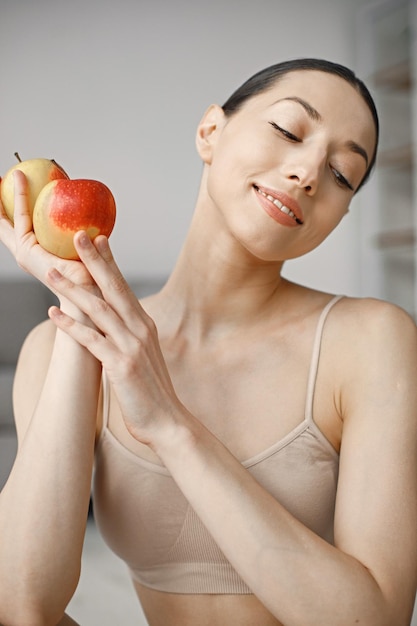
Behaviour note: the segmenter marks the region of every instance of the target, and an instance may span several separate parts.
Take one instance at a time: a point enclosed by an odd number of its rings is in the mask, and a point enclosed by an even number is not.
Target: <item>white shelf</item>
[[[395,302],[416,317],[417,290],[416,269],[417,228],[416,135],[417,120],[416,107],[416,67],[415,63],[417,20],[416,0],[383,0],[364,7],[358,15],[358,66],[365,71],[364,77],[375,98],[380,118],[381,128],[380,147],[375,174],[366,197],[366,206],[361,209],[372,214],[363,218],[361,231],[364,278],[364,290],[375,284],[373,295]]]

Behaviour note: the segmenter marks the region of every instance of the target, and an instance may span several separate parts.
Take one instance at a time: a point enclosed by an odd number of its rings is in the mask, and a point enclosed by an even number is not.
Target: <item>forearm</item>
[[[359,623],[369,626],[397,625],[402,622],[390,620],[384,596],[371,574],[361,563],[327,543],[299,522],[254,480],[246,469],[200,424],[190,418],[188,425],[180,428],[178,438],[171,436],[153,447],[162,459],[186,497],[233,566],[266,607],[286,626],[329,624],[347,625]]]
[[[101,371],[100,365],[91,355],[67,336],[58,330],[49,368],[39,400],[23,440],[19,444],[17,458],[8,481],[0,496],[0,608],[0,622],[8,602],[11,610],[33,603],[35,615],[39,607],[47,606],[50,611],[64,607],[74,591],[79,575],[80,559],[89,499],[93,461],[97,406]]]

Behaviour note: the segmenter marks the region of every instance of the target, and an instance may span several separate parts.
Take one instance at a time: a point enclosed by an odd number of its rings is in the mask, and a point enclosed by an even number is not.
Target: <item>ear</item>
[[[197,150],[204,163],[209,164],[211,163],[214,146],[219,135],[219,131],[225,125],[225,115],[222,108],[218,105],[212,103],[205,113],[198,126],[196,136],[196,144]]]

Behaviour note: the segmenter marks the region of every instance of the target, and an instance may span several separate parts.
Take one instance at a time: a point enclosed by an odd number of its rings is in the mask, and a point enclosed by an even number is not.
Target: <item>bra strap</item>
[[[324,308],[321,313],[318,321],[313,346],[310,368],[307,387],[307,392],[305,410],[305,421],[313,421],[313,403],[315,387],[318,369],[321,346],[324,325],[329,312],[332,308],[344,295],[338,295],[331,299]]]

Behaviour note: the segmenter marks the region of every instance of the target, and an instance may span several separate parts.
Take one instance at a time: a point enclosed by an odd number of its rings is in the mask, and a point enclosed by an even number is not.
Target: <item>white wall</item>
[[[73,178],[96,178],[106,183],[113,191],[118,205],[118,219],[111,243],[120,266],[128,277],[165,276],[172,268],[187,229],[197,191],[201,167],[194,149],[195,126],[208,105],[215,101],[221,104],[242,81],[263,67],[291,57],[310,56],[325,57],[355,67],[354,8],[361,0],[281,0],[136,0],[0,0],[1,113],[0,118],[0,172],[4,173],[14,162],[13,152],[19,151],[23,159],[40,156],[56,158]],[[285,273],[292,278],[327,290],[356,294],[359,288],[358,204],[357,200],[349,217],[322,249],[288,265]],[[0,277],[21,275],[7,251],[0,249]]]

